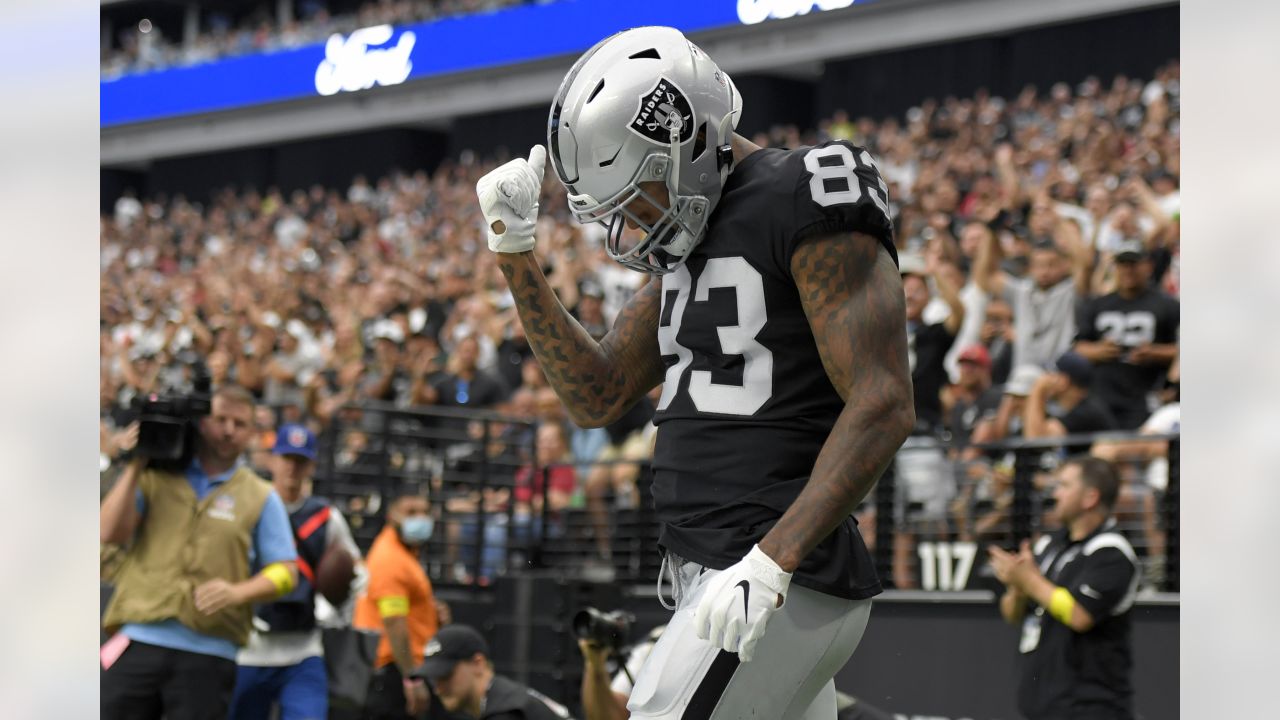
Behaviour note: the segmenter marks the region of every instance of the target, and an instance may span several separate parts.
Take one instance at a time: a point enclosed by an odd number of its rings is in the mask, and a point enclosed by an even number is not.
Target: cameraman
[[[595,638],[578,637],[578,641],[584,660],[583,675],[581,688],[583,712],[586,720],[627,720],[630,716],[626,706],[632,689],[632,680],[640,669],[665,625],[658,625],[644,641],[635,645],[625,655],[625,665],[620,664],[613,678],[609,677],[608,660],[618,649]]]
[[[572,720],[566,708],[535,690],[495,673],[487,643],[481,634],[470,626],[456,624],[444,627],[427,643],[422,664],[413,672],[413,676],[425,680],[431,686],[430,720]]]
[[[209,414],[198,421],[192,458],[180,472],[149,467],[147,457],[134,456],[100,506],[101,542],[130,546],[116,578],[116,588],[102,623],[112,636],[102,648],[101,718],[169,718],[224,720],[236,677],[236,651],[248,639],[254,603],[272,600],[289,592],[296,583],[296,556],[288,516],[279,495],[244,463],[241,457],[253,439],[254,398],[243,388],[225,385],[212,395]]]

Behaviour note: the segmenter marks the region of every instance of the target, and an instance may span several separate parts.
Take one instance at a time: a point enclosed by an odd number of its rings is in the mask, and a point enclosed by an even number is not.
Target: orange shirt
[[[380,668],[395,662],[383,622],[383,615],[406,615],[413,658],[422,660],[426,643],[438,630],[438,620],[431,585],[415,554],[401,542],[394,528],[388,524],[375,539],[366,558],[368,582],[366,593],[357,600],[353,621],[354,627],[382,632],[377,652],[376,667]]]

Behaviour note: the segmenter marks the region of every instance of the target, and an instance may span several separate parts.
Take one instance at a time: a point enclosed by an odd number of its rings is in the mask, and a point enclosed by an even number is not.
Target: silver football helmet
[[[678,30],[666,27],[641,27],[615,34],[592,47],[573,65],[561,84],[549,113],[548,148],[554,169],[568,193],[569,209],[580,223],[599,222],[607,228],[606,247],[609,256],[624,265],[643,272],[661,274],[674,270],[701,240],[732,164],[730,139],[741,113],[741,99],[730,77]],[[628,206],[640,197],[662,213],[658,220],[647,224]],[[667,202],[641,189],[641,182],[660,181],[667,187]],[[628,219],[642,230],[643,237],[632,243],[627,228]]]

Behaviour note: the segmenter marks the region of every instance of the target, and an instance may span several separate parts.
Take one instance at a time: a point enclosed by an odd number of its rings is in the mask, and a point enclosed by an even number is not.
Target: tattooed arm
[[[547,281],[533,252],[497,253],[499,266],[506,277],[528,340],[551,386],[563,402],[572,421],[582,427],[600,427],[617,419],[646,392],[662,381],[665,370],[658,351],[657,330],[660,302],[660,283],[655,280],[645,285],[619,313],[611,331],[597,343],[564,308]]]
[[[792,573],[806,555],[850,514],[870,490],[910,432],[915,421],[907,353],[904,300],[899,271],[879,241],[865,234],[816,237],[803,243],[792,258],[791,267],[826,373],[846,404],[820,452],[806,487],[758,546],[784,570]]]

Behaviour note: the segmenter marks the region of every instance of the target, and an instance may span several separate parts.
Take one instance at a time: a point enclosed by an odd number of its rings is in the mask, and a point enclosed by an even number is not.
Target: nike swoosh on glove
[[[515,253],[532,250],[535,242],[534,234],[539,208],[538,204],[547,153],[542,145],[535,145],[531,149],[528,159],[520,158],[511,161],[489,172],[477,182],[476,190],[481,210],[486,222],[489,248],[494,252]]]
[[[783,605],[792,574],[784,571],[756,545],[743,559],[710,579],[695,612],[694,625],[697,636],[726,651],[738,653],[741,662],[748,662],[752,659],[755,646],[763,635],[769,618]]]

